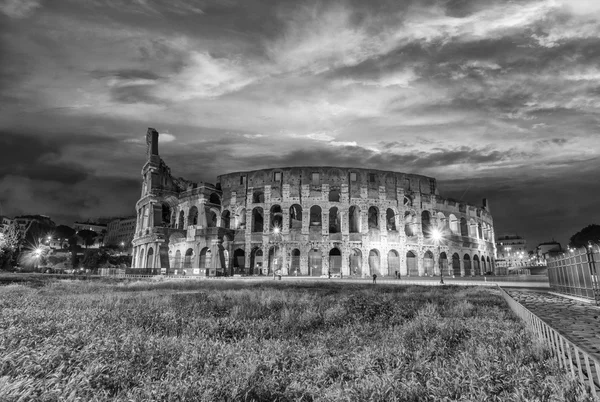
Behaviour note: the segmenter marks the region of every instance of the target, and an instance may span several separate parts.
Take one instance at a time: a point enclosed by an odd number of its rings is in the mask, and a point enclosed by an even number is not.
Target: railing
[[[504,289],[500,288],[502,295],[514,313],[521,318],[533,333],[540,339],[549,345],[552,353],[557,359],[560,367],[566,371],[570,371],[571,375],[581,383],[585,389],[589,391],[595,397],[600,396],[600,361],[575,345],[518,302],[511,297]]]
[[[600,303],[600,290],[598,282],[598,274],[596,268],[596,262],[600,262],[600,254],[591,249],[579,249],[548,260],[548,274],[550,287],[557,292],[593,300],[599,305]]]

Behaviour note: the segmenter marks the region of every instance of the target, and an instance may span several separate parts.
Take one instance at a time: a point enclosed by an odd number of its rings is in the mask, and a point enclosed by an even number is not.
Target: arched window
[[[237,216],[237,228],[243,230],[247,229],[246,228],[246,210],[244,207],[243,210],[242,208]]]
[[[179,214],[178,229],[184,229],[184,225],[185,215],[183,210],[181,210]]]
[[[434,261],[432,252],[431,251],[427,251],[424,255],[423,264],[424,262],[424,275],[427,276],[432,276],[434,271],[433,269],[434,265]]]
[[[310,226],[322,226],[321,207],[317,205],[313,205],[310,209]]]
[[[461,236],[467,236],[469,235],[467,222],[465,218],[463,216],[460,220],[460,232]]]
[[[217,225],[217,214],[212,210],[205,206],[205,210],[207,227],[216,227]]]
[[[221,226],[227,229],[231,228],[230,227],[230,211],[228,210],[226,210],[222,212],[221,217]]]
[[[396,221],[395,217],[396,215],[394,211],[390,208],[388,208],[386,212],[386,222],[387,230],[390,231],[396,231]]]
[[[244,272],[245,264],[245,251],[239,248],[234,251],[233,258],[233,262],[234,274],[239,274]]]
[[[369,253],[369,272],[370,276],[375,275],[373,274],[380,275],[381,275],[380,264],[380,260],[379,251],[376,249],[371,249]]]
[[[276,229],[280,231],[283,225],[283,215],[282,208],[278,205],[274,205],[271,207],[270,214],[270,229],[272,230]]]
[[[460,256],[456,253],[454,253],[452,257],[452,272],[455,277],[460,277],[461,275]]]
[[[192,268],[193,250],[192,248],[188,248],[186,252],[184,257],[183,268]]]
[[[292,229],[301,229],[302,227],[302,208],[299,204],[295,204],[290,207],[289,214],[289,228]]]
[[[430,237],[431,233],[431,215],[429,211],[426,210],[421,212],[421,218],[422,232],[425,237]]]
[[[377,208],[373,206],[371,206],[368,210],[368,228],[371,229],[378,229],[379,227],[379,212]]]
[[[470,276],[472,275],[471,268],[471,259],[469,255],[467,254],[465,254],[463,258],[463,260],[465,276]]]
[[[170,221],[170,225],[172,228],[176,228],[177,221],[177,217],[175,209],[174,211],[173,209]]]
[[[210,197],[209,198],[209,202],[216,205],[221,205],[221,201],[217,193],[211,193]]]
[[[329,191],[329,196],[328,198],[330,202],[339,202],[340,200],[340,194],[339,190],[335,189]]]
[[[293,249],[291,255],[291,260],[290,264],[289,275],[299,275],[301,274],[300,269],[300,250],[298,249]]]
[[[161,226],[170,226],[171,220],[171,210],[168,204],[164,203],[162,203],[161,208],[161,220],[162,218]]]
[[[351,206],[349,210],[349,232],[352,233],[360,233],[360,211],[358,207],[356,206]]]
[[[408,251],[406,255],[406,259],[407,271],[408,276],[418,276],[419,274],[418,270],[416,254],[412,251]]]
[[[318,276],[322,275],[322,252],[317,249],[312,249],[309,253],[308,258],[309,268],[311,276]]]
[[[405,225],[404,229],[405,233],[406,236],[410,237],[415,235],[414,228],[415,222],[415,218],[409,211],[405,212]]]
[[[182,267],[181,252],[180,250],[177,250],[175,254],[175,257],[173,267],[176,268],[180,268]]]
[[[392,274],[397,277],[400,273],[400,260],[398,252],[395,250],[390,250],[388,253],[388,275],[392,275]]]
[[[454,234],[459,234],[460,232],[459,223],[458,225],[458,220],[454,214],[450,214],[449,219],[449,225],[450,231]]]
[[[329,255],[329,273],[332,274],[340,274],[341,270],[342,262],[342,256],[341,251],[337,248],[335,247],[330,250]]]
[[[198,210],[196,206],[194,206],[190,208],[188,215],[188,225],[197,225],[198,223]]]
[[[352,249],[349,256],[349,263],[350,275],[355,276],[362,276],[362,252],[358,249]]]
[[[253,193],[253,203],[264,203],[264,195],[263,191],[257,190],[256,189]]]
[[[470,219],[469,224],[469,236],[472,238],[476,238],[477,236],[477,225],[474,219]]]
[[[473,258],[473,267],[474,275],[479,276],[477,275],[481,275],[481,270],[479,258],[476,254]]]
[[[337,207],[332,207],[329,211],[329,233],[340,233],[341,231],[341,222],[339,210]]]
[[[442,275],[448,275],[450,274],[448,270],[448,260],[447,255],[445,252],[441,252],[439,258],[442,271]],[[438,275],[439,273],[439,269],[437,271]]]
[[[146,264],[146,268],[154,268],[154,251],[152,247],[150,247],[147,252]]]
[[[264,231],[264,212],[262,208],[261,207],[257,207],[253,209],[252,214],[252,232],[256,233],[260,233]]]
[[[211,257],[211,250],[206,247],[205,247],[201,250],[200,255],[199,267],[202,268],[208,268],[210,267]]]

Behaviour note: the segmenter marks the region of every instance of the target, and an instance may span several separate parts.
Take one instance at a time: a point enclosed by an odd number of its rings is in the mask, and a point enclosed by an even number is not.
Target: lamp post
[[[442,264],[441,257],[441,242],[443,238],[442,232],[439,229],[435,228],[431,231],[431,236],[434,241],[438,246],[438,262],[440,273],[440,284],[444,285],[443,274]]]

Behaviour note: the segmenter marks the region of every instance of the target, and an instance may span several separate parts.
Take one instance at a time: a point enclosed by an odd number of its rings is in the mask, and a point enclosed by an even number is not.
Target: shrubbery
[[[36,290],[15,284],[0,289],[0,360],[0,400],[11,401],[23,398],[33,400],[197,400],[361,401],[450,400],[495,401],[532,400],[587,400],[580,389],[563,375],[545,347],[534,342],[494,289],[448,287],[432,288],[334,284],[246,283],[223,281],[151,281],[114,284],[62,280]],[[172,290],[195,290],[195,293],[178,293]]]

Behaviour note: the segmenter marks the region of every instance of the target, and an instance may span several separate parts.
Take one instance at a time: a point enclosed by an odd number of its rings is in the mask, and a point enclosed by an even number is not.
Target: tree
[[[581,230],[575,234],[570,238],[569,247],[577,248],[586,247],[590,241],[594,244],[600,243],[600,225],[595,224],[591,224]]]
[[[65,225],[60,225],[55,228],[54,232],[54,236],[60,239],[70,239],[76,235],[76,233],[75,229]]]
[[[90,246],[94,244],[94,240],[97,236],[98,235],[95,231],[84,229],[77,232],[77,234],[83,241],[83,242],[87,249],[89,245]]]
[[[11,265],[16,265],[24,240],[20,229],[17,223],[14,220],[0,236],[0,268]]]

